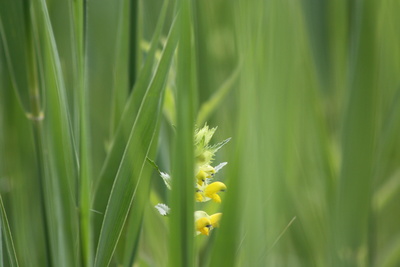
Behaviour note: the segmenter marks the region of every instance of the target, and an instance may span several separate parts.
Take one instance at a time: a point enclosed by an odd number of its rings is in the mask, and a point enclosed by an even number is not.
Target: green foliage
[[[239,0],[234,2],[218,0],[187,1],[131,0],[100,1],[70,0],[2,0],[0,7],[0,266],[157,266],[217,266],[360,266],[392,267],[400,265],[400,141],[400,37],[398,33],[400,4],[396,1]],[[218,127],[211,144],[231,137],[229,144],[219,151],[214,160],[216,165],[223,160],[229,162],[217,176],[227,187],[220,206],[194,201],[194,129],[207,123],[211,127]],[[220,227],[213,230],[209,236],[195,236],[193,213],[201,209],[210,214],[223,211]],[[160,216],[154,206],[159,203],[170,203],[170,216]],[[160,175],[160,171],[171,173],[173,190],[167,190]]]

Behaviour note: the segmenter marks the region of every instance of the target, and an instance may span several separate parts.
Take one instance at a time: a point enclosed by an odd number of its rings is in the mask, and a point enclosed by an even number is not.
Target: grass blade
[[[122,157],[129,135],[134,123],[142,100],[153,77],[153,73],[152,69],[159,41],[165,21],[166,14],[165,13],[168,1],[165,1],[164,11],[161,15],[157,27],[153,36],[151,47],[148,53],[147,58],[132,92],[127,102],[118,127],[112,141],[111,146],[98,179],[94,181],[94,196],[92,205],[94,210],[104,214],[107,205],[108,197],[103,197],[110,195],[111,189],[121,161]],[[103,218],[102,216],[97,215],[93,216],[94,230],[94,241],[97,245]],[[164,69],[169,68],[174,52],[173,50],[165,50],[163,58],[159,63],[159,68]],[[165,79],[160,76],[156,79]]]
[[[108,154],[99,178],[95,181],[94,192],[93,208],[101,212],[105,210],[107,199],[104,199],[104,195],[109,195],[115,175],[116,175],[129,134],[130,130],[133,125],[143,97],[153,76],[152,69],[158,44],[164,24],[166,14],[162,13],[158,22],[157,28],[153,36],[151,47],[148,53],[146,61],[140,73],[139,77],[127,102],[121,118],[119,126],[113,138],[110,150]],[[173,55],[173,50],[164,52],[163,60],[159,64],[159,68],[164,69],[169,66]],[[163,9],[166,9],[167,5],[166,3]],[[133,117],[132,114],[136,114]]]
[[[194,223],[194,213],[193,180],[188,178],[193,177],[194,169],[194,153],[193,140],[196,100],[196,61],[192,39],[194,37],[193,24],[193,5],[192,1],[180,1],[179,25],[180,35],[179,48],[177,56],[177,97],[176,107],[177,123],[172,165],[173,167],[172,178],[173,176],[172,187],[170,237],[170,243],[169,266],[173,267],[188,266],[186,267],[194,266],[194,231],[193,227]]]
[[[42,119],[34,121],[37,125],[37,149],[39,153],[42,175],[48,222],[46,226],[50,237],[52,259],[50,264],[61,266],[77,266],[78,258],[76,247],[78,235],[78,219],[76,209],[76,197],[75,186],[77,171],[75,152],[70,124],[66,94],[60,61],[48,12],[46,1],[39,1],[32,4],[32,19],[37,52],[40,77],[40,85],[44,88],[46,108]]]
[[[239,76],[240,66],[241,65],[238,65],[231,75],[225,81],[210,98],[209,100],[202,104],[198,113],[196,123],[198,126],[203,125],[214,112],[227,96],[234,86],[237,81]]]
[[[91,196],[92,170],[89,122],[89,96],[87,80],[86,76],[88,63],[87,52],[87,44],[86,31],[87,23],[86,14],[87,4],[85,0],[74,2],[75,27],[76,43],[77,71],[77,84],[79,112],[79,173],[79,197],[78,201],[79,211],[79,223],[80,255],[81,265],[84,267],[89,267],[93,266],[93,244],[91,222]]]
[[[1,195],[0,197],[0,201],[1,217],[0,221],[1,225],[1,231],[4,235],[4,238],[6,246],[5,247],[7,251],[9,260],[10,260],[10,266],[15,267],[19,266],[14,246],[13,238],[12,237],[10,228],[6,213]],[[3,257],[1,260],[1,264],[3,264]],[[2,243],[2,241],[0,238],[0,242]]]
[[[29,89],[29,72],[26,68],[26,62],[29,62],[30,53],[29,48],[30,43],[29,34],[30,29],[25,28],[27,24],[26,17],[27,8],[24,9],[24,5],[22,1],[16,0],[18,1],[0,1],[0,34],[5,52],[7,64],[10,71],[10,75],[13,86],[16,92],[21,105],[25,112],[29,114],[30,106]],[[6,27],[6,25],[13,25],[13,27]]]
[[[362,250],[366,251],[369,230],[368,219],[370,215],[370,211],[373,170],[375,155],[375,138],[376,110],[375,99],[377,91],[376,84],[376,76],[374,70],[376,53],[373,38],[375,30],[373,23],[376,10],[375,1],[357,2],[355,11],[354,30],[352,45],[351,71],[349,87],[349,100],[344,124],[342,144],[342,167],[339,184],[338,199],[336,214],[335,236],[336,240],[337,265],[344,266],[358,266],[363,262],[367,261],[367,252],[363,257],[359,257]]]
[[[2,220],[3,221],[1,217],[0,218],[0,267],[4,267],[4,263],[3,248],[3,233],[2,235],[3,231],[2,231],[3,229],[3,224]]]
[[[106,209],[99,239],[94,266],[107,266],[109,263],[113,254],[124,225],[141,178],[144,165],[156,131],[157,122],[160,116],[161,104],[165,83],[169,68],[169,64],[177,43],[177,38],[176,27],[172,26],[170,34],[161,60],[157,70],[155,76],[142,99],[135,121],[132,127],[126,147],[116,175]]]
[[[120,12],[120,16],[118,24],[117,33],[117,41],[115,53],[115,68],[113,89],[112,96],[112,105],[110,125],[110,140],[112,140],[115,134],[119,124],[126,102],[128,98],[128,93],[131,88],[129,85],[129,71],[125,71],[128,69],[129,63],[130,52],[131,52],[129,45],[129,11],[130,1],[126,0],[121,2]],[[132,17],[136,17],[135,15],[131,15]]]
[[[151,187],[151,183],[152,179],[146,179],[141,181],[140,190],[136,190],[135,200],[132,204],[126,229],[127,229],[126,238],[124,245],[123,266],[126,267],[131,267],[135,262],[137,254],[139,250],[139,240],[141,235],[141,231],[143,222],[143,216],[145,208],[149,200],[149,194]],[[151,177],[152,172],[153,174],[154,167],[149,164],[148,157],[147,162],[144,167],[143,174],[144,177]],[[149,156],[153,158],[156,153],[158,143],[156,139],[154,139],[149,152]],[[159,124],[156,128],[158,132],[154,135],[158,137],[159,131]]]

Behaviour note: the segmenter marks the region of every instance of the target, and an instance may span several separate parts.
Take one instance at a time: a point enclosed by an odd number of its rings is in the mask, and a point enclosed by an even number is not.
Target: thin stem
[[[75,43],[76,47],[77,69],[77,86],[79,106],[79,182],[78,189],[79,195],[78,199],[79,213],[79,229],[81,261],[81,265],[84,267],[93,266],[91,223],[90,225],[90,183],[91,179],[90,162],[90,147],[88,115],[88,95],[86,83],[86,51],[86,20],[87,0],[82,0],[74,2],[74,19],[75,23],[74,28],[75,32],[74,37],[76,37]]]
[[[36,62],[35,48],[33,38],[32,28],[34,24],[31,22],[30,7],[28,3],[24,9],[26,21],[28,65],[29,89],[29,95],[31,112],[27,116],[32,123],[34,139],[34,145],[36,154],[38,177],[40,192],[40,200],[41,210],[44,226],[44,236],[46,251],[46,255],[47,265],[51,265],[52,261],[52,253],[50,241],[50,232],[46,204],[45,191],[46,193],[44,180],[45,178],[44,153],[43,134],[43,125],[44,113],[43,115],[40,99],[40,95]]]
[[[132,0],[130,4],[130,20],[131,18],[130,25],[131,25],[130,30],[130,39],[131,37],[130,43],[131,49],[129,67],[129,75],[130,79],[128,88],[131,90],[132,89],[136,79],[137,71],[137,66],[138,48],[137,44],[138,36],[138,32],[139,14],[139,0]]]

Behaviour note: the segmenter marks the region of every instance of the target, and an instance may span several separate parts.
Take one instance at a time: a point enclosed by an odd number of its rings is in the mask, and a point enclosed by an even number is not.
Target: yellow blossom
[[[221,219],[222,215],[222,213],[216,213],[210,216],[210,218],[211,224],[213,228],[217,228],[219,227],[219,223]]]
[[[217,128],[209,128],[206,123],[204,127],[195,131],[194,139],[195,151],[195,166],[193,178],[194,178],[194,186],[195,190],[194,195],[196,202],[205,202],[211,200],[217,203],[221,203],[221,197],[217,194],[226,190],[227,188],[225,184],[219,181],[213,182],[215,174],[225,166],[228,162],[223,162],[215,166],[211,165],[216,152],[230,140],[229,138],[219,143],[212,145],[208,145]],[[210,216],[205,211],[196,211],[194,214],[195,218],[194,223],[196,234],[209,235],[212,229],[219,227],[219,222],[223,213],[216,213]],[[154,166],[159,173],[167,187],[171,190],[171,181],[174,179],[169,175],[161,171],[156,164],[152,160],[148,159],[149,163]],[[170,214],[170,209],[166,204],[159,203],[155,207],[161,215],[166,216]]]
[[[212,226],[210,219],[206,217],[202,217],[196,221],[196,230],[200,232],[201,234],[205,235],[209,235],[209,231]]]
[[[219,195],[217,193],[224,191],[227,189],[225,184],[221,182],[215,182],[210,184],[205,188],[204,195],[207,197],[211,199],[215,202],[217,203],[221,203],[221,199]]]
[[[206,235],[208,236],[211,230],[215,228],[219,227],[219,222],[222,216],[222,213],[216,213],[210,216],[206,212],[202,211],[195,211],[195,226],[197,235],[200,234]]]

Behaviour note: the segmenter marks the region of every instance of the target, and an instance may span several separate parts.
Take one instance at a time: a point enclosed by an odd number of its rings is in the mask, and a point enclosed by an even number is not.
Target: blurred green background
[[[0,5],[0,157],[1,230],[0,266],[171,266],[251,266],[355,266],[400,267],[400,12],[400,1],[290,0],[168,0],[36,0],[1,0]],[[217,176],[229,188],[222,196],[222,204],[193,202],[193,131],[205,123],[217,129],[212,144],[232,136],[231,141],[218,152],[215,163],[227,161],[228,165]],[[192,213],[197,209],[211,213],[223,211],[221,227],[212,231],[210,236],[194,236]],[[163,172],[173,173],[173,190],[169,192],[153,167],[145,161],[147,157],[154,160]],[[153,206],[160,202],[168,203],[173,211],[169,217],[162,217]]]

